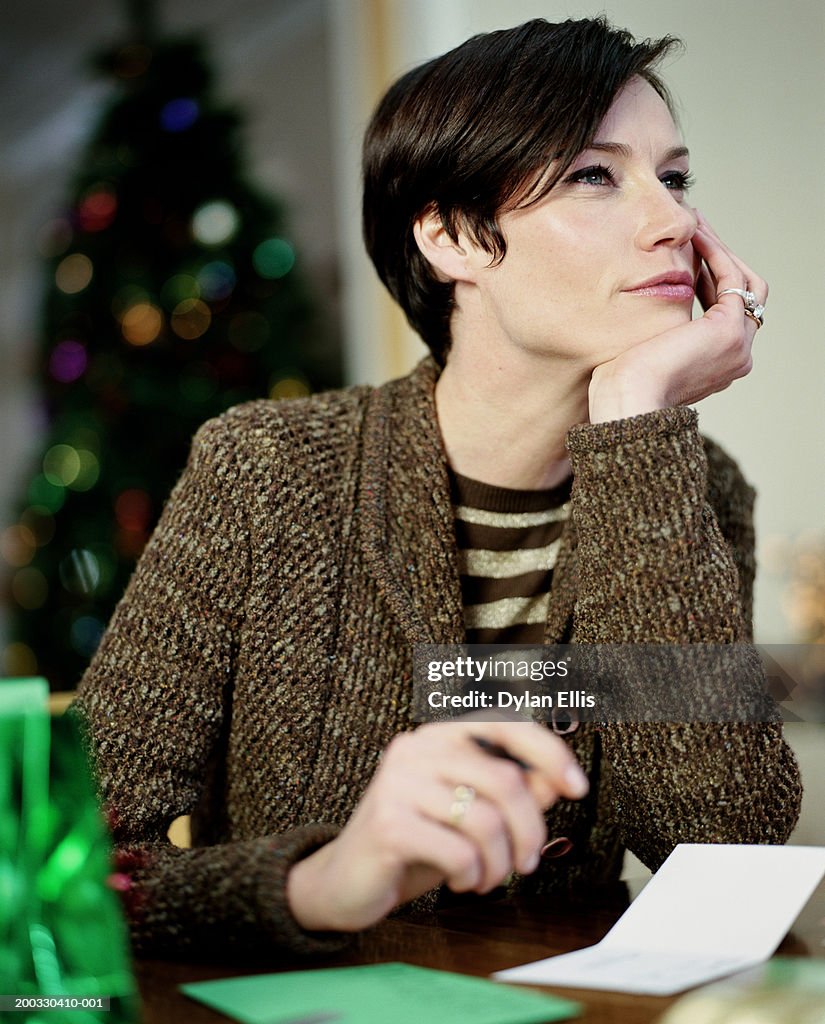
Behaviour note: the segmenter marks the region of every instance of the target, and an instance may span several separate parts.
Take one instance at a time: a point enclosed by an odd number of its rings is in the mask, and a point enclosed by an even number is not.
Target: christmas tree
[[[261,397],[288,397],[339,384],[338,357],[319,348],[317,326],[278,207],[246,181],[237,114],[216,101],[202,46],[195,40],[158,41],[148,22],[148,7],[136,4],[142,18],[138,41],[106,53],[96,64],[115,80],[114,93],[87,147],[72,187],[69,208],[48,227],[49,256],[40,358],[46,439],[34,475],[26,484],[18,520],[2,537],[11,623],[4,661],[7,675],[44,674],[55,689],[73,688],[90,658],[185,459],[193,433],[204,420],[244,400]]]

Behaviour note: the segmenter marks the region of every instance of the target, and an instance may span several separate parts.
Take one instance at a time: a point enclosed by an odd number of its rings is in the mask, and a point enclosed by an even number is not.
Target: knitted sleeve
[[[619,421],[573,428],[567,439],[574,470],[573,518],[578,539],[579,588],[574,627],[577,643],[726,644],[751,641],[750,615],[754,569],[752,514],[753,494],[734,464],[714,445],[702,443],[694,409],[672,408]],[[654,870],[679,842],[783,843],[797,821],[801,792],[798,767],[777,723],[682,723],[606,724],[600,731],[604,768],[614,797],[613,814],[625,845]],[[703,686],[725,688],[728,679],[703,679]]]
[[[74,708],[85,731],[116,847],[116,883],[123,896],[137,953],[180,953],[272,946],[307,952],[341,944],[340,937],[304,933],[290,913],[284,890],[290,865],[331,838],[335,830],[325,825],[312,825],[282,834],[190,850],[175,849],[166,838],[172,819],[190,812],[199,800],[211,753],[219,742],[233,679],[234,646],[242,616],[249,557],[246,522],[241,500],[244,457],[226,424],[216,419],[197,433],[187,466],[172,495],[81,685]]]

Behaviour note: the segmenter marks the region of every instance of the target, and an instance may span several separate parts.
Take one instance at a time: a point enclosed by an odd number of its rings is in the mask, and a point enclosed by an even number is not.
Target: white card
[[[771,956],[825,873],[825,848],[757,845],[679,844],[609,933],[597,945],[495,973],[494,977],[502,981],[610,990],[640,994],[669,995],[760,963]]]

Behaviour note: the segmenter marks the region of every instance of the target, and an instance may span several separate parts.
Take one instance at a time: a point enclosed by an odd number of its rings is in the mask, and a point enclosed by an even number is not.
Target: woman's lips
[[[626,294],[654,297],[671,301],[682,302],[694,301],[695,293],[692,285],[665,282],[653,285],[648,285],[626,290]]]
[[[626,294],[654,297],[670,301],[681,302],[693,301],[695,294],[693,276],[685,271],[670,271],[642,282],[636,286],[625,290]]]

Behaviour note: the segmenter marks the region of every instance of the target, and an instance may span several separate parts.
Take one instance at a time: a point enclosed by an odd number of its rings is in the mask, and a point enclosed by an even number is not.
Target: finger
[[[484,867],[478,846],[467,836],[460,831],[423,818],[417,818],[406,833],[403,849],[398,849],[397,854],[411,867],[416,864],[432,866],[444,879],[449,888],[456,892],[467,892],[477,889],[484,879]]]
[[[703,215],[697,210],[699,228],[719,247],[723,250],[743,274],[743,283],[742,287],[755,293],[758,299],[762,304],[766,301],[768,293],[768,284],[725,243]]]
[[[479,892],[489,891],[508,877],[514,867],[522,867],[516,861],[509,826],[498,808],[480,795],[465,801],[456,799],[456,788],[440,782],[433,782],[417,788],[416,809],[421,816],[430,818],[467,836],[475,844],[481,865],[481,879],[476,887]],[[544,833],[542,828],[542,839],[536,841],[525,863],[531,865],[537,859]]]
[[[357,864],[375,864],[379,876],[383,873],[395,878],[400,887],[407,891],[415,878],[429,874],[421,869],[427,867],[441,876],[433,882],[431,872],[429,889],[443,878],[457,891],[468,891],[476,888],[484,878],[484,868],[478,847],[467,835],[432,818],[433,809],[446,805],[449,813],[450,800],[441,787],[426,797],[423,780],[411,773],[388,770],[385,762],[337,840],[339,847],[345,839],[356,854],[350,858]],[[377,873],[374,865],[368,868],[371,877]],[[402,764],[394,753],[396,768]],[[426,784],[437,785],[430,778]],[[415,735],[407,732],[408,741]]]
[[[478,761],[479,749],[475,740],[480,737],[498,747],[517,763],[531,765],[531,770],[525,773],[530,791],[540,807],[545,810],[561,796],[578,800],[588,792],[590,783],[565,743],[542,725],[522,719],[518,721],[486,720],[474,715],[468,715],[459,720],[421,726],[413,735],[420,741],[425,741],[434,759],[446,758],[446,763],[454,765],[458,755],[466,757],[470,751],[478,764],[485,763],[488,770],[495,765],[501,766],[509,761],[485,753],[483,762]],[[446,737],[450,750],[445,754],[440,748]],[[398,746],[397,738],[391,742],[390,748]],[[423,748],[416,744],[416,757]],[[452,769],[446,781],[453,778]],[[467,781],[459,778],[458,783]],[[410,747],[408,754],[414,753]]]
[[[544,842],[546,831],[542,810],[558,798],[558,791],[534,770],[524,771],[512,762],[483,752],[474,741],[474,735],[481,731],[490,732],[491,723],[451,723],[426,724],[415,731],[395,738],[387,749],[382,765],[382,777],[378,781],[395,804],[412,805],[420,813],[444,822],[454,799],[455,788],[460,785],[473,787],[478,801],[488,801],[500,818],[491,824],[483,805],[479,818],[473,812],[473,820],[486,836],[497,830],[506,837],[508,861],[524,873],[533,869],[536,853]],[[561,741],[547,733],[551,748],[558,745],[565,760],[572,759]],[[543,735],[545,730],[532,723],[519,723]],[[526,751],[532,756],[536,751],[527,746]]]
[[[432,777],[447,785],[451,791],[458,785],[472,786],[476,793],[494,805],[505,822],[514,861],[521,871],[531,870],[536,849],[540,847],[545,835],[543,811],[561,796],[578,799],[588,791],[587,778],[564,742],[544,727],[532,722],[472,722],[431,723],[393,739],[382,762],[382,774],[390,771],[395,788],[400,780],[412,780],[415,788]],[[473,739],[480,734],[532,768],[525,772],[511,761],[482,752]],[[405,786],[404,799],[412,801],[415,795]]]
[[[752,290],[755,283],[761,280],[751,267],[746,264],[721,238],[709,222],[703,217],[700,226],[743,272],[745,281]]]
[[[453,755],[441,780],[450,794],[458,784],[472,786],[477,798],[465,816],[466,823],[481,839],[492,836],[496,830],[506,838],[508,856],[511,864],[526,874],[533,869],[536,854],[545,840],[546,830],[541,806],[529,787],[528,774],[510,762],[491,757],[468,747],[466,751]]]
[[[589,790],[588,780],[566,743],[544,726],[531,722],[505,722],[499,721],[475,725],[472,729],[473,735],[480,734],[501,747],[510,755],[531,766],[532,770],[528,774],[530,786],[545,808],[560,795],[574,800],[583,797]]]
[[[743,289],[747,282],[744,271],[732,257],[728,250],[701,225],[697,229],[693,239],[694,249],[703,259],[711,279],[715,284],[717,294],[725,288],[738,288]],[[728,300],[730,296],[722,296],[718,301]],[[733,296],[737,301],[741,304],[741,297]]]
[[[719,310],[724,311],[725,319],[729,320],[731,330],[751,344],[757,327],[755,322],[744,314],[743,297],[730,289],[743,290],[748,282],[744,279],[742,268],[728,254],[724,247],[713,239],[700,227],[694,236],[694,247],[706,262],[710,272],[710,281],[714,281],[715,295],[712,300],[709,295],[703,298],[706,319],[715,319]]]
[[[696,293],[703,310],[706,310],[716,303],[717,287],[712,275],[706,265],[703,264],[700,270],[696,285]]]
[[[694,237],[694,246],[707,262],[707,268],[703,267],[697,282],[697,293],[704,311],[704,319],[711,321],[718,320],[720,313],[728,325],[727,332],[734,342],[736,338],[744,339],[749,353],[758,326],[754,320],[745,314],[743,296],[727,289],[744,289],[747,282],[742,280],[742,270],[736,263],[723,255],[720,247],[702,250],[701,228]]]

